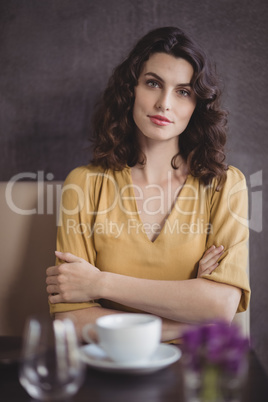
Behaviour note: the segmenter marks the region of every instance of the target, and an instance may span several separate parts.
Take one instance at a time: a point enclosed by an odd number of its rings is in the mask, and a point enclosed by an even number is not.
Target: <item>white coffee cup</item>
[[[105,351],[109,358],[120,364],[140,364],[149,360],[159,345],[161,337],[161,329],[162,323],[160,318],[149,314],[123,313],[118,314],[113,314],[101,317],[96,320],[96,324],[88,324],[83,327],[82,333],[85,341],[96,344]],[[99,342],[93,340],[90,334],[93,329],[96,333]]]

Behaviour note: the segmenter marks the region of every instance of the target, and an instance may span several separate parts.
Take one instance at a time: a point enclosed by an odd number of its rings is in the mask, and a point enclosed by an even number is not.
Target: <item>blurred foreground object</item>
[[[36,318],[30,318],[26,324],[22,354],[20,365],[19,379],[21,384],[31,397],[44,401],[49,400],[65,399],[75,394],[83,383],[85,367],[80,358],[79,347],[74,326],[70,320],[54,320],[40,320]]]
[[[216,322],[213,324],[206,324],[198,326],[186,331],[183,335],[183,349],[184,375],[185,393],[186,401],[193,402],[238,402],[240,399],[241,390],[247,376],[248,368],[248,360],[249,340],[240,334],[239,327],[222,322]]]

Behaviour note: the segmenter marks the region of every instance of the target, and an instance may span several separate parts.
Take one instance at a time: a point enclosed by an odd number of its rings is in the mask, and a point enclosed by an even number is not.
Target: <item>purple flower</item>
[[[245,355],[248,349],[249,343],[247,339],[241,336],[237,327],[218,320],[212,324],[206,324],[194,327],[186,331],[183,335],[183,348],[189,364],[194,370],[200,370],[207,365],[212,365],[221,369],[229,373],[237,373],[244,361]]]

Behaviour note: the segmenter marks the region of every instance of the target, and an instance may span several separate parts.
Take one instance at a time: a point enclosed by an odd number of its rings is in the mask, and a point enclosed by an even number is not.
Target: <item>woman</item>
[[[70,317],[75,323],[79,334],[86,323],[95,321],[99,316],[124,311],[144,311],[160,316],[163,322],[162,342],[179,338],[186,325],[222,318],[230,322],[237,311],[244,311],[248,306],[250,291],[246,274],[248,228],[243,224],[247,215],[247,197],[244,177],[238,169],[225,166],[224,146],[226,139],[226,114],[220,107],[220,93],[215,74],[202,50],[178,28],[168,27],[153,30],[140,40],[123,63],[115,69],[96,111],[93,122],[93,160],[91,165],[77,168],[67,176],[62,196],[62,207],[57,240],[57,265],[47,269],[47,287],[51,312],[58,318]]]

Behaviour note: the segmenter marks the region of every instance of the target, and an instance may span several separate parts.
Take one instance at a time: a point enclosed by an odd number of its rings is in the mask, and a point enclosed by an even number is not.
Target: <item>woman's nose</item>
[[[157,100],[156,105],[156,109],[163,111],[171,109],[170,108],[170,95],[167,93],[162,93]]]

